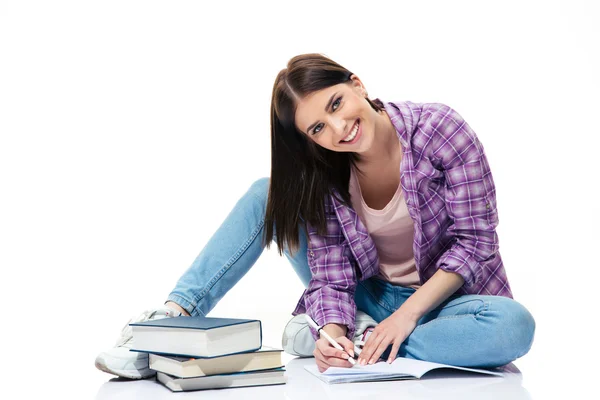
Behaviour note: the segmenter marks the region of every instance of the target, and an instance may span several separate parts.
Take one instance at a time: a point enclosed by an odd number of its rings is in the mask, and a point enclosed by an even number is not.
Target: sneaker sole
[[[111,369],[97,359],[95,362],[95,367],[100,370],[107,373],[121,377],[125,378],[138,380],[143,379],[150,378],[154,376],[154,374],[143,376],[139,373],[134,372],[130,370],[125,370]],[[152,371],[148,368],[141,371],[143,372]]]

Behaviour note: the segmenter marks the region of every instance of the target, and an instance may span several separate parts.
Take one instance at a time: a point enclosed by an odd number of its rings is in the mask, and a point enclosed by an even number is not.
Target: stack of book
[[[134,348],[130,351],[144,352],[149,354],[149,368],[156,371],[156,379],[172,391],[185,391],[285,384],[287,380],[281,356],[283,350],[262,346],[262,326],[259,320],[182,316],[129,324],[132,328]]]

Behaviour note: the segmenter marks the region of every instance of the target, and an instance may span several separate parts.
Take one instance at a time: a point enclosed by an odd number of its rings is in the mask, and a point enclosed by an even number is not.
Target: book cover
[[[243,324],[256,323],[257,321],[260,325],[260,320],[248,319],[216,318],[214,317],[189,316],[178,316],[180,317],[166,318],[128,324],[131,326],[156,327],[190,329],[207,330],[229,326]]]

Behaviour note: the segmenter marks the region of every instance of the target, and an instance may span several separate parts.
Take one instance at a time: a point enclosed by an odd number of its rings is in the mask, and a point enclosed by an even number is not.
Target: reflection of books
[[[212,375],[280,368],[283,367],[281,355],[283,350],[264,346],[261,349],[255,352],[237,354],[207,359],[203,358],[198,359],[186,357],[169,356],[153,354],[149,354],[149,367],[154,370],[162,372],[180,378],[198,377],[208,375]]]
[[[208,389],[215,389],[241,387],[286,384],[285,369],[280,369],[238,373],[232,374],[207,376],[187,378],[177,378],[161,372],[157,372],[156,376],[157,380],[173,391],[188,391]]]
[[[502,372],[485,369],[480,369],[461,367],[399,357],[391,364],[384,362],[379,362],[373,365],[361,366],[355,366],[351,368],[331,367],[322,373],[319,372],[316,365],[309,365],[305,366],[306,370],[328,384],[342,383],[363,382],[369,382],[410,379],[419,379],[426,373],[433,370],[445,368],[472,372],[497,376],[503,376]]]

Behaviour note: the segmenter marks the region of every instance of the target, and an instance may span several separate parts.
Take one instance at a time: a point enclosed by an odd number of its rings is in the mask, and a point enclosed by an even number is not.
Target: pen
[[[305,317],[310,326],[312,326],[316,331],[324,336],[336,349],[340,350],[345,351],[341,346],[339,343],[338,343],[327,334],[322,328],[318,326],[314,320],[307,314],[305,314]],[[356,361],[351,357],[350,356],[347,360],[353,365],[355,365]]]

